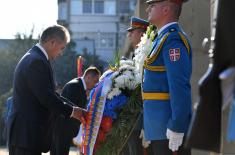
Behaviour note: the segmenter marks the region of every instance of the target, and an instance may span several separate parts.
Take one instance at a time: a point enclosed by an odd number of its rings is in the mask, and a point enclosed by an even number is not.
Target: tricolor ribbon
[[[108,88],[110,88],[111,82],[110,77],[112,73],[110,73],[101,81],[97,84],[95,88],[92,89],[91,96],[90,101],[89,101],[87,110],[88,112],[86,119],[86,123],[87,124],[83,125],[82,140],[82,151],[84,154],[85,155],[93,155],[94,148],[96,141],[97,136],[99,131],[100,126],[103,115],[106,99],[107,94],[108,92]]]

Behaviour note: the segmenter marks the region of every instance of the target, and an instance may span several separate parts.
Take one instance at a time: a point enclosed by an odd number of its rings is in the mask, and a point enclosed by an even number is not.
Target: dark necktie
[[[53,84],[53,88],[55,89],[55,85],[54,76],[51,63],[52,62],[48,61],[49,65],[50,73],[51,80]]]

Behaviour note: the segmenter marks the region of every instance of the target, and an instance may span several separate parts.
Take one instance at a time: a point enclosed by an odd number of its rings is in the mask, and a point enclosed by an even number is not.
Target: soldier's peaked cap
[[[142,29],[147,30],[148,25],[149,27],[149,22],[143,19],[135,17],[132,17],[131,20],[130,26],[127,30],[127,31],[131,31],[135,29]]]

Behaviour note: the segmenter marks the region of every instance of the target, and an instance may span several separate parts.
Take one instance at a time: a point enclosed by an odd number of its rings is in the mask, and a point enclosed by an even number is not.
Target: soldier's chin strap
[[[169,146],[168,146],[170,150],[174,151],[173,152],[177,151],[182,144],[183,142],[184,133],[178,133],[173,131],[169,129],[168,128],[166,133],[167,139],[169,139]]]

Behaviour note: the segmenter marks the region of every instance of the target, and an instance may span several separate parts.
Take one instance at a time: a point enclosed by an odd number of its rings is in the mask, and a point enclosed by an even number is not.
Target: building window
[[[109,37],[103,37],[100,41],[99,47],[102,48],[113,48],[114,46],[114,39]]]
[[[92,0],[83,0],[83,13],[92,13]]]
[[[58,0],[58,3],[65,2],[67,1],[65,0]]]
[[[65,3],[59,3],[58,6],[59,11],[60,10],[58,14],[58,19],[61,20],[66,20],[67,18],[67,4]]]
[[[104,1],[102,0],[95,0],[94,11],[96,13],[104,13]]]
[[[104,14],[109,15],[116,15],[116,9],[117,7],[116,8],[117,3],[115,2],[118,0],[111,0],[113,1],[109,0],[110,1],[107,0],[105,1],[104,2]]]
[[[98,42],[98,47],[100,48],[111,49],[109,48],[114,48],[114,38],[110,36],[104,35],[99,39],[101,40],[98,40],[99,44]]]
[[[112,38],[108,38],[108,47],[113,48],[114,46],[114,39]]]
[[[74,0],[70,0],[70,7],[69,12],[70,10],[70,15],[78,15],[82,14],[83,8],[82,1]]]
[[[130,11],[130,1],[128,0],[120,0],[119,7],[120,14],[121,13],[129,13]]]

